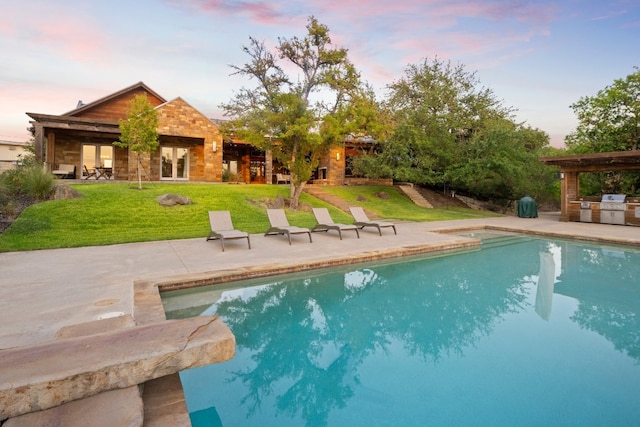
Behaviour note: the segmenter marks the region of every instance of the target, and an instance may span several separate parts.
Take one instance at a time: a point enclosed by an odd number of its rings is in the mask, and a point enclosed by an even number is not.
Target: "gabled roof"
[[[63,114],[63,116],[73,116],[79,114],[96,106],[103,103],[107,102],[125,94],[129,92],[141,89],[149,93],[159,99],[164,103],[168,102],[164,98],[154,91],[141,81],[128,87],[87,104],[82,104],[80,107]],[[79,106],[81,103],[79,101]]]
[[[180,102],[197,112],[203,117],[203,119],[208,121],[216,125],[218,125],[215,121],[205,115],[195,108],[188,102],[183,99],[183,98],[179,96],[169,101],[163,101],[163,103],[158,105],[159,106],[154,107],[155,110],[159,110],[166,106],[176,102]]]

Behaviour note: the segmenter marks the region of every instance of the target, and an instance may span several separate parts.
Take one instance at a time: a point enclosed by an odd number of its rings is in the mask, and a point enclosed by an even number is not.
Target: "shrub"
[[[24,190],[24,172],[22,166],[21,168],[8,170],[0,174],[0,194],[8,198],[22,194]]]
[[[54,176],[43,169],[42,165],[36,162],[25,162],[19,168],[5,171],[0,176],[0,218],[12,220],[20,214],[22,210],[31,204],[40,201],[47,200],[51,195],[55,186]]]
[[[50,196],[54,188],[55,184],[53,175],[45,170],[39,165],[35,165],[29,167],[23,168],[24,178],[23,184],[25,184],[23,188],[26,195],[38,201],[47,200]]]

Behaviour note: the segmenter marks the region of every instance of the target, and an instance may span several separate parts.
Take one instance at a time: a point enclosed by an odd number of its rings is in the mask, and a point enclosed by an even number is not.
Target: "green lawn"
[[[287,199],[290,187],[279,185],[176,184],[145,184],[143,191],[129,184],[110,184],[74,184],[70,185],[82,194],[81,199],[49,201],[30,206],[20,216],[0,237],[0,252],[101,245],[198,237],[205,237],[209,231],[208,210],[229,210],[236,228],[252,233],[265,232],[269,225],[265,209],[265,202],[280,196]],[[375,213],[380,217],[398,220],[427,221],[470,218],[493,214],[464,209],[425,209],[417,207],[393,188],[384,187],[355,186],[351,187],[325,187],[325,189]],[[307,194],[302,194],[301,205],[317,207],[327,206],[336,222],[351,223],[352,219],[349,215]],[[297,211],[286,210],[290,224],[305,227],[313,227],[315,220],[308,208]],[[157,202],[156,197],[167,193],[183,195],[194,201],[191,205],[164,207]],[[378,198],[375,193],[385,191],[390,197],[386,199]]]

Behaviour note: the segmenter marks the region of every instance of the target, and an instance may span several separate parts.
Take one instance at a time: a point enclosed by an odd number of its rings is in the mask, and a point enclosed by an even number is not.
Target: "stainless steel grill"
[[[592,222],[592,215],[591,202],[587,201],[581,201],[580,204],[580,221],[583,222]]]
[[[604,194],[601,200],[599,208],[600,208],[600,223],[612,224],[625,225],[625,216],[626,204],[625,202],[626,194]]]

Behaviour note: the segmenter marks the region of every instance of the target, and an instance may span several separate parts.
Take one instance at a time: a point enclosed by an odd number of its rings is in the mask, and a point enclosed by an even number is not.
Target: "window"
[[[113,146],[109,145],[82,144],[82,163],[84,167],[82,169],[82,178],[86,177],[86,169],[90,172],[97,167],[106,167],[108,168],[113,166]]]
[[[184,180],[188,179],[188,148],[172,147],[161,147],[161,179],[165,179]]]

